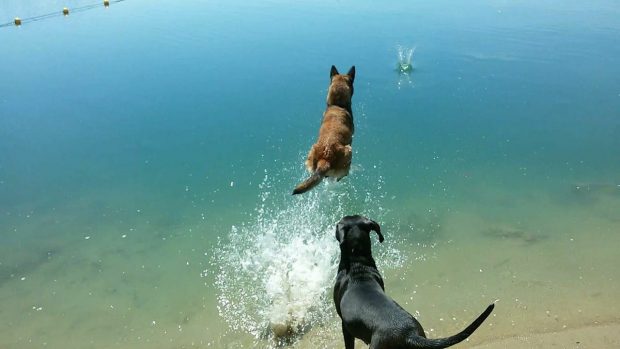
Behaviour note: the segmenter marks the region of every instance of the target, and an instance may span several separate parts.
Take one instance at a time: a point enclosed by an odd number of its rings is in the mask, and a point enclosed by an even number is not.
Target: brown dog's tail
[[[422,348],[431,349],[435,349],[446,348],[462,341],[469,337],[484,321],[491,313],[494,307],[494,303],[487,307],[485,311],[476,318],[469,326],[459,333],[450,337],[438,339],[429,339],[416,335],[409,338],[407,348],[414,348],[418,349]]]
[[[313,188],[321,182],[327,172],[330,168],[330,163],[327,161],[322,159],[317,162],[316,171],[307,179],[298,185],[296,187],[293,192],[293,195],[305,193],[306,192]]]

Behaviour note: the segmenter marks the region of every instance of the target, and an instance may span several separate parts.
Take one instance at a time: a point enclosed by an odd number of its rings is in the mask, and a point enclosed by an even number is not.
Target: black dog
[[[342,320],[342,328],[346,349],[354,349],[354,338],[358,338],[370,345],[369,349],[441,348],[445,348],[458,343],[470,336],[492,312],[494,304],[489,305],[485,311],[471,324],[461,332],[453,336],[440,339],[427,339],[420,323],[399,305],[385,294],[383,281],[371,253],[370,230],[375,231],[379,237],[379,241],[383,242],[384,238],[377,223],[362,216],[346,216],[336,226],[336,238],[340,242],[341,256],[334,292],[334,300],[337,312]]]

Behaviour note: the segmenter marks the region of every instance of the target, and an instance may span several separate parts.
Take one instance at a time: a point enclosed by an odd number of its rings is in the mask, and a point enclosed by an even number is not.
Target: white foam
[[[398,46],[398,70],[403,73],[413,71],[412,58],[415,48],[416,47],[408,48],[402,46]]]
[[[326,289],[331,284],[335,274],[335,257],[337,253],[337,247],[330,234],[321,234],[321,237],[307,239],[297,236],[288,241],[275,243],[270,249],[266,249],[263,256],[267,257],[266,261],[265,286],[266,295],[272,302],[265,315],[269,320],[271,328],[280,335],[286,334],[282,330],[301,331],[313,317],[309,312],[317,311],[316,307],[323,305],[323,297],[326,293]]]
[[[272,343],[282,336],[299,335],[314,327],[325,323],[336,316],[331,299],[331,292],[336,274],[339,250],[335,235],[335,224],[346,214],[362,214],[380,220],[385,213],[377,201],[386,197],[376,192],[383,186],[380,177],[373,184],[363,183],[366,190],[358,192],[352,183],[326,183],[303,195],[293,197],[288,193],[293,184],[287,184],[276,190],[273,184],[278,182],[266,176],[259,187],[262,191],[259,202],[248,222],[231,228],[228,238],[220,241],[213,256],[212,263],[218,272],[216,279],[219,312],[233,331],[242,331],[251,333],[259,340],[267,334]],[[390,255],[399,255],[392,247]],[[389,246],[383,246],[385,251],[389,250]]]

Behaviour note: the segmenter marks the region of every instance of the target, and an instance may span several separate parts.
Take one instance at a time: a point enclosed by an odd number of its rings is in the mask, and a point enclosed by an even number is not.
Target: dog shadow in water
[[[262,333],[260,339],[268,341],[271,347],[278,348],[282,348],[291,346],[298,342],[304,335],[311,331],[318,320],[314,314],[316,310],[311,307],[307,308],[307,296],[304,292],[305,288],[301,282],[290,276],[296,274],[290,270],[290,266],[282,278],[277,277],[267,282],[277,285],[266,292],[270,293],[271,303],[268,312],[268,320]],[[315,303],[318,306],[328,306],[319,301]]]
[[[296,343],[307,333],[311,330],[312,326],[310,324],[306,324],[305,326],[293,328],[288,327],[281,325],[277,325],[280,327],[274,328],[270,325],[266,327],[261,339],[269,342],[273,348],[284,348],[293,346]]]

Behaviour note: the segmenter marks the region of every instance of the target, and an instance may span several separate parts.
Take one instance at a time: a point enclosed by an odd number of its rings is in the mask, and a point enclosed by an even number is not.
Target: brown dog
[[[351,67],[347,74],[340,74],[334,65],[330,72],[331,81],[327,96],[327,107],[324,113],[317,142],[312,147],[306,161],[306,168],[313,174],[294,189],[293,195],[303,193],[311,189],[320,183],[324,177],[333,177],[339,180],[349,173],[352,156],[352,150],[351,146],[354,129],[351,101],[354,90],[353,85],[355,74],[355,66]]]

